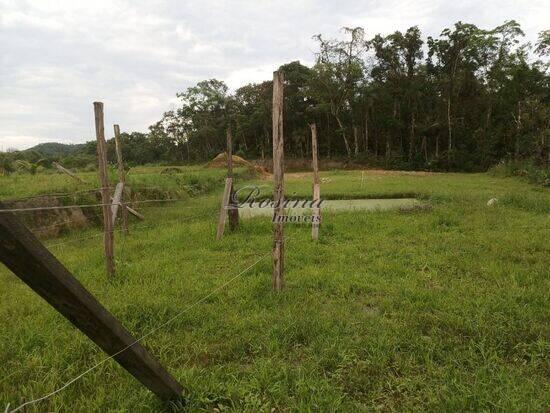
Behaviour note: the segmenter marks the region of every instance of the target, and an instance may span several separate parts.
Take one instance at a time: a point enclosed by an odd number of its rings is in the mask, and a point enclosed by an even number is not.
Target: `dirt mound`
[[[253,171],[261,176],[270,175],[265,168],[259,165],[254,164],[237,155],[232,155],[233,167],[247,167],[249,170]],[[207,165],[207,167],[212,168],[227,168],[227,153],[223,152],[218,155],[211,161]]]
[[[31,229],[34,234],[40,237],[49,238],[58,236],[63,232],[70,229],[80,229],[90,227],[90,218],[85,215],[82,209],[78,207],[70,208],[59,208],[64,205],[55,196],[37,196],[35,197],[19,200],[9,200],[3,201],[4,205],[9,209],[21,209],[36,208],[23,214],[19,214],[19,217],[27,227]]]
[[[213,160],[209,162],[207,166],[211,168],[227,168],[227,154],[228,153],[224,152],[217,155]],[[233,165],[236,166],[244,166],[252,168],[255,166],[241,157],[236,155],[232,155]]]

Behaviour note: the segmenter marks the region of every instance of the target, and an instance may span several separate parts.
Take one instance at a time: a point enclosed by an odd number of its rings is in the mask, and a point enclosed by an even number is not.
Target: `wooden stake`
[[[228,210],[227,208],[229,201],[232,185],[232,178],[226,178],[224,190],[220,209],[219,218],[216,236],[216,240],[221,239],[224,231],[226,218],[228,214]]]
[[[78,281],[40,242],[12,213],[2,213],[0,217],[0,260],[18,277],[66,318],[76,327],[86,335],[146,387],[163,400],[178,399],[182,394],[182,387],[147,351],[123,326],[120,322],[101,305],[92,294],[85,289]],[[4,210],[4,205],[0,202],[0,208]]]
[[[320,210],[317,206],[320,198],[320,183],[318,165],[318,156],[317,133],[316,124],[310,124],[310,126],[312,137],[312,158],[313,180],[313,201],[315,206],[312,209],[312,239],[317,240],[319,231]]]
[[[119,125],[114,125],[115,145],[117,158],[119,183],[125,184],[125,172],[123,163],[121,143],[120,138],[120,130]],[[123,233],[128,234],[128,210],[125,204],[126,203],[122,203],[122,225]],[[120,199],[123,200],[123,195]],[[113,219],[113,226],[115,222]],[[124,189],[126,193],[126,188],[124,188]]]
[[[283,126],[283,101],[284,97],[283,90],[284,76],[283,72],[275,71],[273,77],[273,116],[272,120],[273,138],[273,163],[274,197],[273,234],[274,235],[273,252],[273,287],[275,291],[282,291],[284,284],[284,245],[283,230],[284,224],[282,220],[284,219],[284,149]]]
[[[123,193],[124,188],[124,184],[123,182],[119,182],[116,186],[114,195],[112,198],[111,210],[112,218],[112,222],[115,223],[116,221],[118,211],[119,207],[121,204],[121,200]]]
[[[230,228],[231,230],[235,230],[238,226],[239,222],[239,212],[235,199],[234,179],[233,174],[232,149],[232,136],[230,127],[228,127],[226,135],[227,145],[227,162],[228,170],[227,177],[232,179],[228,207],[229,207],[228,212]]]
[[[127,205],[125,207],[128,211],[128,212],[136,217],[141,220],[145,220],[145,217],[141,214],[132,208]]]
[[[86,182],[71,171],[63,167],[63,166],[56,162],[52,162],[52,163],[60,172],[64,173],[81,183],[86,183]]]
[[[96,132],[98,159],[98,164],[99,178],[101,186],[101,191],[104,228],[104,248],[106,268],[108,276],[114,276],[115,271],[113,245],[113,229],[111,212],[108,204],[110,204],[110,193],[107,166],[106,146],[104,132],[103,102],[94,102],[95,126]]]

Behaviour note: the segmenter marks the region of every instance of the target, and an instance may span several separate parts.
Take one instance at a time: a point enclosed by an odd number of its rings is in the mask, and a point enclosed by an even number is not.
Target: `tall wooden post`
[[[230,127],[228,127],[226,135],[227,145],[227,164],[228,170],[227,177],[232,179],[230,193],[228,209],[229,222],[231,230],[235,230],[238,226],[239,222],[239,212],[235,198],[234,180],[233,173],[232,150],[232,136]]]
[[[114,125],[115,143],[117,159],[118,169],[118,174],[119,182],[125,186],[125,172],[123,163],[121,143],[120,136],[120,130],[119,125]],[[124,202],[122,202],[122,223],[123,233],[128,234],[128,210]],[[124,186],[123,190],[122,199],[124,198],[124,192],[126,192],[126,188]]]
[[[114,276],[115,271],[113,245],[113,227],[110,204],[110,192],[107,167],[107,154],[104,130],[103,102],[94,102],[95,125],[97,142],[98,164],[99,177],[101,188],[102,207],[104,227],[104,248],[106,269],[109,276]]]
[[[284,240],[283,236],[284,218],[284,156],[283,119],[283,101],[284,97],[283,90],[284,77],[283,72],[275,71],[273,77],[273,116],[272,120],[273,138],[273,167],[274,189],[274,204],[273,227],[274,240],[273,245],[273,287],[275,291],[281,291],[284,285]]]
[[[310,126],[312,137],[312,158],[313,180],[313,194],[312,223],[312,239],[317,240],[319,231],[320,209],[318,206],[320,198],[320,183],[318,165],[318,156],[317,133],[316,124],[312,123]]]
[[[0,259],[11,271],[73,324],[145,386],[162,399],[178,399],[182,394],[182,387],[136,339],[124,327],[121,323],[98,302],[94,296],[83,287],[80,283],[39,241],[12,213],[0,213]],[[4,210],[4,205],[0,202],[0,208]]]

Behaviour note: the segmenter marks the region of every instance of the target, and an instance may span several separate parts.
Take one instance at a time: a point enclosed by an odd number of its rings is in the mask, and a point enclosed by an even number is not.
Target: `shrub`
[[[495,176],[518,176],[527,178],[529,182],[545,186],[550,186],[550,166],[546,164],[539,165],[531,160],[509,160],[500,162],[489,170],[490,173]]]

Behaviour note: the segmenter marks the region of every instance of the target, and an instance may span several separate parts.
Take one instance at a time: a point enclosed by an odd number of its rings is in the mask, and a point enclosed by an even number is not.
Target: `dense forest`
[[[416,26],[384,36],[367,37],[363,28],[343,28],[340,39],[328,39],[321,35],[313,36],[317,46],[314,66],[308,67],[297,61],[281,65],[285,78],[284,132],[286,157],[307,158],[311,152],[309,123],[316,122],[319,135],[320,156],[353,160],[394,168],[473,171],[485,169],[501,161],[524,159],[547,167],[550,157],[550,82],[548,57],[550,53],[550,30],[541,32],[535,45],[523,40],[524,35],[518,22],[508,21],[494,29],[486,30],[462,22],[442,31],[439,37],[424,39]],[[208,160],[225,149],[225,129],[232,128],[236,153],[250,159],[271,157],[271,113],[272,81],[242,86],[232,93],[223,81],[212,79],[202,81],[177,94],[180,106],[165,113],[158,122],[150,126],[148,133],[123,133],[124,158],[132,165],[157,162],[182,163]],[[60,156],[69,167],[83,167],[94,163],[95,142],[88,143]],[[109,141],[109,158],[114,161],[114,143]],[[40,155],[32,151],[30,162],[37,162]]]

